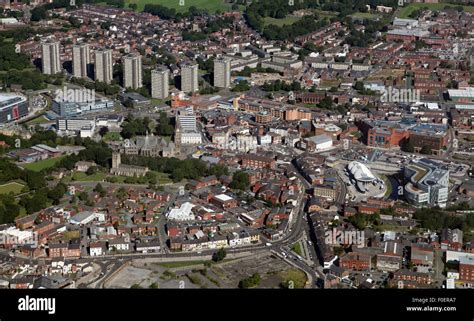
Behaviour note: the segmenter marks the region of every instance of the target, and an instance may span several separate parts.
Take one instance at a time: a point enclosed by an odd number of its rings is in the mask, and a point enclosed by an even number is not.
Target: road
[[[173,193],[171,198],[169,202],[165,205],[156,225],[157,226],[159,242],[160,242],[160,249],[161,247],[163,253],[165,253],[169,252],[167,247],[166,244],[167,237],[165,229],[166,221],[166,213],[168,212],[169,208],[169,207],[173,205],[177,197],[177,193]]]
[[[166,242],[167,236],[165,232],[165,227],[166,219],[164,214],[173,203],[177,195],[175,193],[172,198],[165,206],[163,213],[157,223],[159,233],[158,237],[163,251],[159,253],[149,253],[145,254],[139,253],[120,254],[106,255],[98,257],[86,257],[65,259],[65,263],[88,263],[93,262],[101,265],[101,276],[89,284],[97,283],[96,286],[101,286],[101,280],[112,273],[127,260],[150,258],[159,258],[172,260],[178,258],[189,258],[189,260],[195,260],[201,258],[210,257],[215,251],[215,249],[201,251],[199,254],[194,252],[171,252],[167,249]],[[256,254],[273,250],[279,253],[288,251],[289,246],[302,239],[303,232],[308,240],[309,226],[307,222],[304,218],[306,214],[305,209],[307,199],[306,190],[311,187],[310,185],[295,168],[295,171],[299,177],[300,181],[303,185],[303,191],[299,196],[296,205],[297,210],[292,220],[289,224],[288,231],[282,239],[272,242],[269,247],[263,242],[257,245],[249,245],[226,249],[227,253],[233,253],[248,252]],[[309,265],[291,254],[294,264],[307,273],[315,280],[319,277],[324,277],[318,269],[317,257],[312,246],[310,246],[312,249],[312,256],[315,260]],[[19,264],[38,262],[38,259],[34,259],[24,258],[20,256],[11,257],[9,252],[4,250],[0,250],[0,260],[5,260]],[[82,228],[81,233],[87,234],[87,228]],[[113,268],[106,264],[112,260]],[[92,185],[98,184],[95,182],[87,182]],[[39,260],[50,261],[47,258]],[[83,254],[86,249],[83,247]]]

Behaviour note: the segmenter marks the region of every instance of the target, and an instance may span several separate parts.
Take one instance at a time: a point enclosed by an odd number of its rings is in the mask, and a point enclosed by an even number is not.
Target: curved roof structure
[[[353,161],[347,165],[349,170],[357,181],[366,182],[371,182],[375,180],[376,180],[376,178],[372,173],[365,165],[361,163],[356,161]]]
[[[11,107],[13,105],[24,102],[27,100],[25,96],[14,94],[10,94],[0,93],[0,110]]]

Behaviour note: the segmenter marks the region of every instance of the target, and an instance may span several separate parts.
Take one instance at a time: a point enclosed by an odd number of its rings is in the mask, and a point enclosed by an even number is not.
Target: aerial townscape
[[[289,289],[461,289],[474,287],[474,2],[464,0],[7,0],[0,0],[0,289],[52,289],[75,288],[179,289],[258,288]]]

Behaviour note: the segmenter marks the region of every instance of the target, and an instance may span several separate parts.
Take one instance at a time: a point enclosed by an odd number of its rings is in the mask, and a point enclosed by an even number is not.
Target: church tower
[[[181,146],[181,125],[178,117],[175,128],[175,136],[174,140],[175,142],[175,146],[179,149]]]
[[[118,168],[120,166],[121,162],[121,158],[120,153],[113,153],[112,156],[112,168]]]

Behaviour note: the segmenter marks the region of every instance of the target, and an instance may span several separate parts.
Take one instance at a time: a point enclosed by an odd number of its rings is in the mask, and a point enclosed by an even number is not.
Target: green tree
[[[116,197],[120,199],[118,200],[124,201],[127,197],[128,199],[128,193],[125,188],[122,187],[118,189],[116,193]]]
[[[63,183],[58,183],[53,189],[48,192],[48,198],[52,199],[54,205],[58,205],[59,204],[61,199],[65,194],[67,191],[67,186]]]
[[[98,193],[101,197],[105,197],[107,194],[107,192],[105,188],[99,183],[95,186],[94,191]]]
[[[231,189],[247,190],[250,186],[250,184],[249,175],[243,171],[238,171],[233,174],[232,181],[230,185]]]
[[[78,196],[79,200],[85,202],[89,199],[89,196],[87,192],[84,191],[78,194]]]
[[[425,147],[424,145],[420,151],[421,154],[431,155],[432,154],[432,150],[430,146],[425,145]]]
[[[367,223],[367,220],[365,215],[361,213],[356,213],[356,214],[350,217],[349,216],[349,220],[357,229],[362,230],[366,227]]]
[[[223,260],[226,256],[226,252],[224,248],[220,248],[218,251],[213,254],[212,260],[215,262],[219,262]]]
[[[409,141],[411,140],[409,140],[405,141],[402,145],[402,149],[403,151],[413,153],[414,151],[414,145]]]
[[[247,278],[243,279],[239,282],[239,288],[244,289],[256,287],[260,282],[261,280],[260,274],[258,273],[254,273],[253,275]]]
[[[171,136],[174,132],[174,128],[171,124],[170,120],[167,116],[165,112],[160,112],[160,116],[158,128],[158,134],[161,136]]]
[[[91,166],[87,169],[86,174],[88,175],[92,175],[96,174],[97,170],[97,167],[95,166]]]

